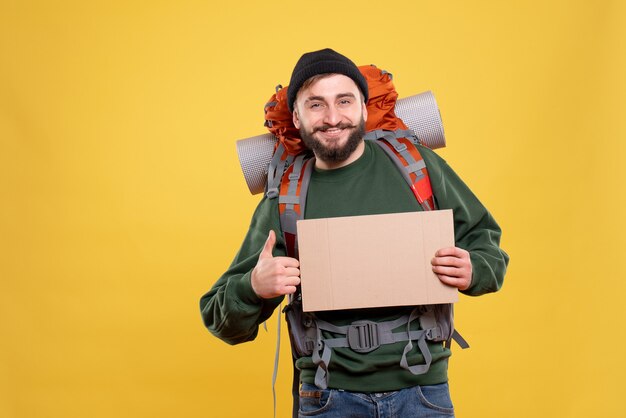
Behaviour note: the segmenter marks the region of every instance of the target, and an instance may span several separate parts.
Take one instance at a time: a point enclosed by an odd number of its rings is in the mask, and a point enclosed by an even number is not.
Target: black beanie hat
[[[357,67],[351,60],[329,48],[303,54],[294,68],[288,88],[287,93],[289,111],[293,112],[293,106],[298,92],[306,80],[316,75],[331,73],[341,74],[350,78],[356,83],[363,95],[366,104],[368,100],[368,86],[366,80]]]

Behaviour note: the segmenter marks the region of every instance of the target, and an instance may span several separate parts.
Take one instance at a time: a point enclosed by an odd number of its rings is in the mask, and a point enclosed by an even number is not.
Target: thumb
[[[276,242],[276,236],[274,231],[270,230],[268,237],[259,256],[259,259],[267,258],[271,258],[273,257],[273,253],[272,253],[274,246]]]

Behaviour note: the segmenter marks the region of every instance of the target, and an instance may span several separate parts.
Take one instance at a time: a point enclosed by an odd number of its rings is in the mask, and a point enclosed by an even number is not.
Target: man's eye
[[[312,109],[320,108],[323,105],[320,103],[311,103],[309,107]]]
[[[347,99],[344,99],[339,102],[342,105],[348,105],[352,103],[351,100]]]

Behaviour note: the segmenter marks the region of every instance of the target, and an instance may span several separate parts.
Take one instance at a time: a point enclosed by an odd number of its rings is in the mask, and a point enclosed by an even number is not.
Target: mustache
[[[325,124],[315,127],[312,133],[314,133],[319,131],[323,132],[328,131],[326,130],[336,128],[339,129],[352,129],[356,128],[356,126],[352,124],[344,122],[341,122],[335,125]]]

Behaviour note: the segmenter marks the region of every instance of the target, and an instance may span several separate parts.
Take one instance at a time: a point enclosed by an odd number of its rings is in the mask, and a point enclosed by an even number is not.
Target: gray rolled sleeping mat
[[[400,99],[396,102],[395,111],[396,115],[415,133],[421,144],[433,149],[445,147],[445,139],[443,126],[438,106],[431,90],[415,95]],[[263,192],[267,181],[268,171],[268,166],[272,157],[277,139],[274,135],[269,133],[239,140],[236,144],[239,160],[246,182],[251,193],[256,194]]]

